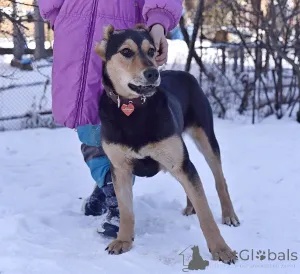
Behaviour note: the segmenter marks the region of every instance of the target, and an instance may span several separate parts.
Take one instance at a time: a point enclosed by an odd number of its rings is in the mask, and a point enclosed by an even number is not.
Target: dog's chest
[[[145,153],[141,152],[141,148],[150,143],[154,143],[169,137],[176,132],[174,122],[173,116],[168,107],[167,98],[162,94],[153,98],[149,98],[146,105],[141,107],[137,107],[131,115],[127,116],[114,104],[109,103],[109,99],[105,97],[101,100],[100,111],[100,116],[102,124],[102,138],[106,140],[107,142],[122,145],[134,149],[131,151],[127,151],[126,154],[134,156],[135,159],[140,159],[146,157]]]
[[[108,145],[108,150],[107,151],[109,155],[113,155],[114,160],[117,160],[114,162],[119,164],[118,165],[121,169],[124,162],[129,164],[132,168],[132,173],[137,176],[144,177],[151,177],[155,175],[159,172],[161,168],[158,162],[152,159],[151,154],[151,147],[150,150],[148,145],[135,152],[132,148],[122,145]]]
[[[143,147],[137,151],[136,151],[129,147],[124,145],[120,145],[119,147],[122,152],[122,153],[126,159],[131,159],[129,160],[138,159],[143,159],[150,156],[150,152],[149,149],[144,149],[147,147]]]

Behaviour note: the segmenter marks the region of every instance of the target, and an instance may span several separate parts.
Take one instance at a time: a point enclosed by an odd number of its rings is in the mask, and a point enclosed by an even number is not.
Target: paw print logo
[[[233,254],[236,259],[238,259],[238,254],[234,249]],[[0,272],[0,274],[1,274],[1,273]]]
[[[263,251],[259,250],[258,252],[257,250],[257,254],[256,258],[261,260],[261,261],[267,258],[266,257],[265,255],[266,255],[265,251]]]

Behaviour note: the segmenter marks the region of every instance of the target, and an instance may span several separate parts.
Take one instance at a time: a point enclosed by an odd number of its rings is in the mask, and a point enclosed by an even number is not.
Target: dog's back
[[[182,131],[190,127],[197,126],[203,128],[208,137],[212,137],[213,123],[212,112],[211,107],[208,100],[206,96],[199,85],[195,77],[189,73],[181,71],[175,71],[170,70],[161,72],[161,77],[162,81],[160,87],[161,90],[166,94],[168,98],[169,104],[171,108],[175,114],[177,120],[183,119]],[[182,113],[182,117],[179,116],[179,113]],[[177,109],[179,104],[181,109]]]

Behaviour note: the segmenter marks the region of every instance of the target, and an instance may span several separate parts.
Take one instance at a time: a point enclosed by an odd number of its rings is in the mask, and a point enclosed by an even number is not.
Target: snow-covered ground
[[[220,207],[212,176],[205,162],[189,138],[186,139],[191,156],[202,178],[211,208],[222,234],[230,246],[237,251],[254,250],[254,260],[244,261],[240,259],[236,265],[228,266],[221,263],[212,261],[196,217],[185,217],[180,214],[185,204],[185,196],[180,184],[167,174],[160,174],[150,179],[137,179],[134,188],[134,199],[136,219],[136,237],[134,247],[130,252],[119,256],[110,256],[104,250],[110,240],[103,238],[96,233],[102,218],[83,216],[80,210],[82,201],[78,198],[91,194],[93,182],[80,154],[80,144],[74,131],[65,129],[48,130],[44,129],[0,133],[0,274],[7,274],[114,274],[129,273],[136,274],[151,273],[166,274],[182,273],[183,265],[181,251],[192,245],[198,245],[203,258],[210,263],[204,273],[262,273],[299,273],[300,267],[300,212],[299,191],[300,169],[299,163],[300,147],[300,125],[290,120],[276,121],[271,119],[254,126],[217,120],[215,127],[222,150],[224,169],[234,205],[242,225],[237,228],[227,227],[221,224],[221,216]],[[260,250],[268,252],[268,248],[272,252],[297,252],[298,260],[258,260],[255,253]],[[189,252],[184,259],[188,262],[190,258]],[[241,255],[245,258],[247,251]]]

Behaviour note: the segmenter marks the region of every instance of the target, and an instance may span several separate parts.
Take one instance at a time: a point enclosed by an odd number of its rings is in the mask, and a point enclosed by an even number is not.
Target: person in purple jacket
[[[100,141],[101,122],[98,115],[98,103],[103,90],[101,83],[102,67],[101,60],[94,51],[95,43],[102,39],[103,27],[109,24],[113,25],[115,29],[133,28],[138,22],[147,25],[158,49],[157,60],[158,65],[164,64],[167,60],[168,45],[165,35],[178,24],[182,11],[182,0],[113,0],[109,1],[105,0],[39,0],[39,6],[42,17],[50,22],[51,26],[54,30],[54,58],[52,76],[52,106],[54,119],[59,124],[72,129],[76,129],[81,143],[81,149],[86,163],[90,169],[92,176],[96,183],[96,187],[90,197],[86,199],[83,205],[83,210],[86,215],[98,216],[107,213],[101,232],[104,236],[116,237],[119,229],[119,212],[110,174],[110,163],[101,146]]]

